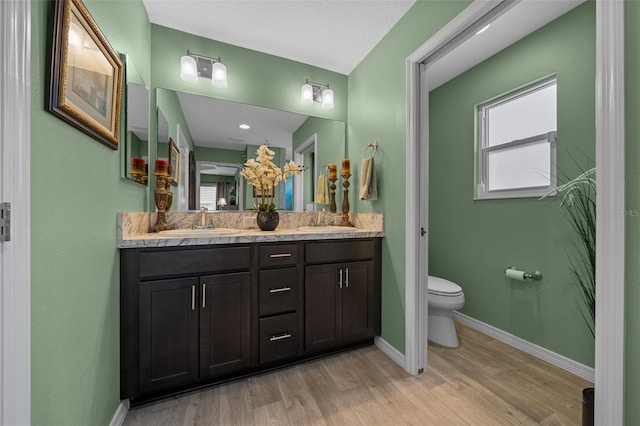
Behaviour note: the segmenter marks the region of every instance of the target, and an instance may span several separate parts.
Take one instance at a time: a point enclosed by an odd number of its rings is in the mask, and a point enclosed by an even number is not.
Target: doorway
[[[317,170],[316,163],[316,156],[317,134],[314,134],[294,150],[294,161],[299,165],[304,167],[304,172],[294,177],[294,211],[314,210],[314,206],[313,202],[315,194],[314,187],[314,183],[315,171]]]
[[[625,246],[624,217],[603,219],[605,211],[624,211],[625,203],[624,157],[625,153],[624,124],[624,47],[625,15],[623,2],[597,2],[596,7],[596,164],[598,169],[597,184],[597,265],[596,288],[600,290],[606,278],[607,291],[599,291],[596,331],[596,423],[624,424],[624,270]],[[407,58],[406,76],[407,120],[406,181],[407,191],[417,196],[408,198],[406,218],[406,329],[405,369],[414,375],[426,368],[427,268],[424,259],[428,259],[427,229],[428,171],[421,168],[419,164],[428,164],[429,125],[428,120],[428,100],[430,67],[435,60],[442,57],[459,44],[469,33],[476,32],[509,8],[524,2],[492,2],[476,1]]]

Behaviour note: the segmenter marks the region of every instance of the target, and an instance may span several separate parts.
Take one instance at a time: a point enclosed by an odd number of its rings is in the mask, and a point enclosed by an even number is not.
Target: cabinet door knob
[[[292,336],[292,335],[286,332],[283,333],[278,335],[273,335],[270,337],[270,341],[276,341],[284,339],[291,338]]]
[[[279,293],[284,292],[291,291],[291,288],[289,287],[283,287],[281,288],[274,288],[270,289],[269,293]]]
[[[203,309],[206,308],[206,283],[203,283],[202,301],[202,307]]]

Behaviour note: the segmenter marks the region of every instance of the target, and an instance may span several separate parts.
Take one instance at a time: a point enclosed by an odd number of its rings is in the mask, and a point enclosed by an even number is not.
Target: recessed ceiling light
[[[238,126],[239,128],[245,130],[250,129],[250,125],[243,123]]]
[[[476,35],[480,34],[487,30],[491,25],[492,24],[489,24],[483,27],[483,28],[476,32]]]

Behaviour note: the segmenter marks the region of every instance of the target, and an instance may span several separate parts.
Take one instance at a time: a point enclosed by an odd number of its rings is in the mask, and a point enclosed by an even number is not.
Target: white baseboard
[[[119,405],[110,423],[110,426],[119,426],[123,425],[124,421],[129,409],[129,400],[122,400]]]
[[[562,369],[574,374],[592,383],[595,381],[595,369],[587,366],[571,359],[518,337],[485,323],[458,312],[454,310],[454,318],[464,324],[476,330],[492,337],[500,341],[547,362]]]
[[[384,353],[396,363],[406,371],[407,371],[406,357],[394,347],[381,337],[374,337],[374,344]]]

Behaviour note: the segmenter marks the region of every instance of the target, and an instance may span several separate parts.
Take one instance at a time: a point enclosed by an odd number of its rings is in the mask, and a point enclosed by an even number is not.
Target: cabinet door
[[[309,352],[331,348],[340,345],[342,341],[342,304],[338,273],[341,265],[335,264],[309,266],[305,267],[305,350]]]
[[[368,261],[346,263],[342,266],[344,279],[342,291],[342,317],[343,343],[349,343],[364,339],[375,335],[372,314],[369,309],[370,303],[373,297],[372,293],[373,277],[373,262]]]
[[[196,295],[198,282],[198,278],[179,279],[141,282],[139,288],[139,344],[140,388],[142,392],[162,390],[198,379],[198,316]]]
[[[200,324],[200,370],[201,378],[219,376],[231,373],[249,366],[250,356],[250,272],[201,277]]]

